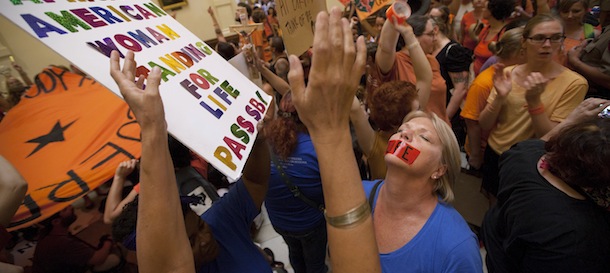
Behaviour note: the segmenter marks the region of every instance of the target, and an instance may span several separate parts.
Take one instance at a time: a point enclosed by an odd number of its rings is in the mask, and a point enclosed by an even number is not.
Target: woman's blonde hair
[[[521,50],[522,44],[522,40],[524,27],[517,27],[507,31],[503,34],[498,42],[493,42],[489,44],[489,48],[492,53],[502,59],[506,59],[510,58],[516,54]]]
[[[460,152],[457,140],[452,130],[444,120],[440,119],[435,113],[427,113],[420,111],[415,111],[410,113],[403,119],[403,123],[413,119],[421,117],[430,119],[436,131],[442,146],[441,164],[442,164],[447,168],[445,174],[436,180],[434,190],[442,199],[443,202],[452,202],[454,198],[454,194],[452,188],[461,170],[461,161]]]

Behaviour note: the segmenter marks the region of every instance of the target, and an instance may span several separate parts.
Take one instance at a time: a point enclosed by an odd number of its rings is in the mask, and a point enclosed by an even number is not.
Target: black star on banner
[[[64,131],[72,125],[76,120],[62,127],[59,120],[58,120],[49,133],[45,135],[29,140],[25,143],[38,143],[38,146],[25,158],[29,157],[47,145],[53,142],[60,142],[65,140],[64,135]]]

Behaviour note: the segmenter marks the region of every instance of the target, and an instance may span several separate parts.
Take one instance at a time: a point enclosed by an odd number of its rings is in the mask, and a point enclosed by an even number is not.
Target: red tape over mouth
[[[413,163],[419,155],[420,151],[405,142],[401,140],[389,140],[388,146],[386,150],[386,154],[391,154],[399,158],[409,165],[413,164]]]

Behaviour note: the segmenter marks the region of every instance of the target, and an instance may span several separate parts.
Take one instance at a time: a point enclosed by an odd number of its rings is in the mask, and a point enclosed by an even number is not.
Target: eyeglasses
[[[436,33],[435,32],[434,30],[426,33],[422,33],[422,35],[426,35],[429,36],[434,37]]]
[[[526,38],[529,39],[531,43],[536,44],[543,44],[548,40],[553,44],[557,44],[563,42],[564,38],[566,37],[562,34],[558,34],[547,37],[543,35],[540,34],[538,35],[531,36]]]

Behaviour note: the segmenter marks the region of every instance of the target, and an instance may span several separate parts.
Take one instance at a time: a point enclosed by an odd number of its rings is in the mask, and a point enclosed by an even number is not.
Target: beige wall
[[[31,76],[33,76],[49,64],[63,65],[67,65],[70,63],[65,59],[46,46],[41,42],[27,33],[4,17],[0,15],[0,42],[9,50],[9,54],[13,55],[16,62]],[[15,71],[12,75],[19,76]]]
[[[22,66],[31,77],[38,73],[49,64],[64,65],[69,66],[68,61],[20,28],[13,24],[4,17],[0,16],[0,48],[3,44],[8,50],[8,54],[12,54],[18,64]],[[211,19],[207,13],[207,9],[210,5],[214,5],[216,14],[223,31],[228,35],[228,26],[234,23],[234,12],[236,4],[234,0],[189,0],[188,5],[177,11],[177,20],[197,36],[204,41],[215,38],[214,32]],[[329,9],[334,6],[341,6],[340,2],[336,0],[326,0]],[[0,64],[8,61],[0,59]],[[158,0],[152,1],[158,4]],[[13,75],[18,76],[16,72]]]

